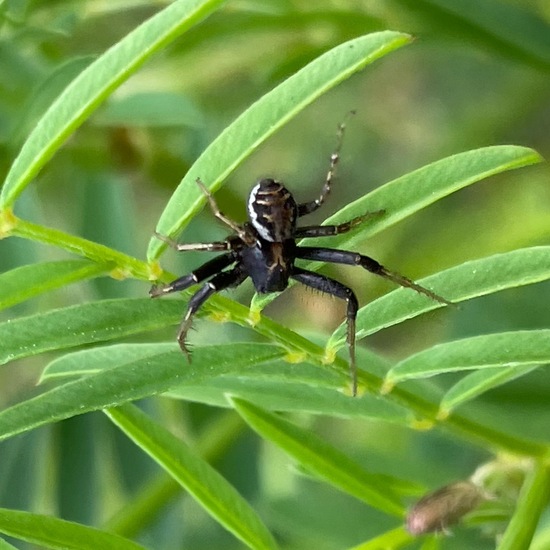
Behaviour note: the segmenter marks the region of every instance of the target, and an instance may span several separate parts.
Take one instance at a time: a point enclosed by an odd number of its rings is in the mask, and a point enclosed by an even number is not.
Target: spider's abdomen
[[[282,184],[271,179],[262,179],[251,191],[248,199],[247,208],[250,222],[261,238],[267,241],[281,243],[287,239],[291,239],[295,231],[298,212],[298,207],[292,195]]]
[[[292,240],[272,243],[259,239],[255,246],[245,248],[241,252],[241,256],[245,269],[251,278],[258,293],[267,293],[281,291],[285,289],[288,285],[289,276],[293,265],[295,254],[295,242]]]

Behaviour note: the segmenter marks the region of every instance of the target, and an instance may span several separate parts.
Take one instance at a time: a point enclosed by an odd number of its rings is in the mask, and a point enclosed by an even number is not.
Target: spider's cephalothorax
[[[321,206],[330,192],[334,171],[339,159],[339,154],[344,128],[341,123],[338,133],[338,145],[330,160],[330,167],[320,196],[315,200],[297,204],[291,193],[280,183],[271,179],[262,179],[251,190],[247,204],[248,222],[243,225],[235,223],[221,212],[212,196],[200,180],[196,182],[205,194],[216,217],[228,225],[236,233],[223,241],[194,244],[180,244],[165,236],[156,233],[157,237],[179,251],[196,250],[224,252],[195,270],[169,284],[153,286],[149,294],[154,297],[177,291],[182,291],[197,283],[206,282],[190,299],[187,312],[180,326],[177,338],[181,348],[189,356],[185,340],[194,315],[204,302],[213,294],[227,288],[239,286],[247,277],[251,278],[257,292],[266,293],[281,291],[287,287],[290,279],[345,300],[347,304],[347,343],[349,348],[353,395],[357,394],[357,376],[355,358],[355,321],[358,309],[358,301],[353,291],[338,281],[295,265],[295,260],[307,260],[360,266],[369,271],[445,304],[451,303],[407,278],[388,270],[372,258],[353,252],[321,247],[309,247],[296,244],[296,239],[315,237],[328,237],[347,232],[367,218],[369,213],[338,225],[296,227],[298,218],[313,212]]]

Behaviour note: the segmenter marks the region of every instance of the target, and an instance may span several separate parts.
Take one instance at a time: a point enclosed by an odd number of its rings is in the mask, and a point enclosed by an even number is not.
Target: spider
[[[251,190],[247,202],[248,221],[243,224],[236,223],[222,213],[213,197],[199,178],[195,181],[206,197],[215,216],[235,232],[223,241],[206,243],[182,244],[155,232],[156,237],[178,251],[214,251],[223,253],[202,265],[190,273],[164,285],[154,285],[148,294],[153,297],[184,290],[198,283],[206,282],[189,300],[187,311],[180,325],[177,337],[180,347],[190,362],[190,354],[185,340],[192,323],[193,316],[210,296],[225,289],[238,286],[250,277],[258,293],[270,293],[285,290],[292,279],[312,288],[345,300],[347,304],[347,343],[350,359],[350,372],[352,383],[352,395],[357,395],[357,375],[355,355],[355,325],[358,308],[358,301],[352,289],[327,276],[306,270],[296,265],[296,260],[308,260],[356,266],[360,266],[370,272],[390,280],[399,285],[410,288],[441,303],[451,305],[447,300],[400,274],[390,271],[370,257],[354,252],[322,247],[308,247],[297,244],[296,239],[335,236],[352,230],[367,218],[383,212],[368,213],[338,225],[309,226],[297,227],[298,219],[315,211],[321,207],[330,192],[335,170],[338,163],[345,126],[343,122],[338,126],[337,145],[330,158],[330,164],[321,193],[315,200],[298,204],[291,193],[282,183],[270,178],[261,179]]]

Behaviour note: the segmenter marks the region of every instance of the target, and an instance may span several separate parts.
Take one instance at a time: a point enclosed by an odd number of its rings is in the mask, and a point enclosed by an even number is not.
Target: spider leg
[[[246,279],[247,274],[238,266],[229,271],[218,273],[192,296],[189,302],[187,311],[180,325],[177,335],[177,339],[180,347],[187,357],[188,361],[191,362],[190,353],[185,343],[186,335],[191,327],[193,318],[198,310],[211,295],[227,288],[238,286]]]
[[[311,213],[317,210],[325,201],[331,190],[331,186],[334,175],[340,156],[340,152],[343,140],[347,118],[356,112],[351,111],[343,122],[338,125],[337,134],[337,141],[335,149],[331,155],[329,168],[320,196],[316,199],[312,201],[304,203],[298,205],[298,217],[300,217]]]
[[[306,247],[297,247],[297,252],[296,257],[304,259],[326,262],[331,263],[360,266],[372,273],[392,281],[401,286],[410,288],[438,302],[448,305],[455,305],[451,302],[420,285],[408,278],[389,270],[372,258],[350,251],[342,251],[328,248]]]
[[[368,212],[365,214],[354,218],[338,225],[312,226],[308,226],[297,228],[293,236],[295,238],[325,237],[337,235],[348,232],[367,220],[371,218],[377,217],[385,213],[384,209],[372,212]]]
[[[173,292],[185,290],[191,286],[219,273],[223,269],[228,266],[236,260],[236,253],[230,252],[216,257],[202,265],[190,273],[179,278],[168,284],[162,285],[155,285],[150,289],[149,294],[152,297],[156,297]]]
[[[347,304],[347,312],[346,316],[347,328],[347,342],[350,358],[350,372],[352,383],[352,395],[357,396],[357,370],[355,356],[355,324],[358,308],[358,301],[353,291],[341,283],[337,281],[320,274],[294,267],[291,277],[301,283],[305,285],[320,291],[346,300]]]
[[[172,248],[178,251],[222,251],[233,250],[235,247],[235,241],[229,238],[227,240],[208,243],[180,243],[168,237],[154,231],[154,236],[168,245]]]
[[[201,180],[197,177],[196,183],[207,198],[212,211],[217,218],[227,225],[247,244],[254,244],[256,240],[243,226],[235,222],[223,214],[219,208],[213,196]]]

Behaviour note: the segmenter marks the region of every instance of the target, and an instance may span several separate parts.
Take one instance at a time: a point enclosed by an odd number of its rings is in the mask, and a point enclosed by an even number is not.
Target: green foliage
[[[547,105],[550,58],[550,12],[506,1],[388,0],[376,14],[353,3],[262,2],[226,3],[216,0],[176,0],[160,10],[158,3],[49,2],[46,9],[40,3],[0,1],[0,238],[0,362],[3,366],[0,420],[2,448],[0,495],[0,547],[91,548],[222,548],[489,549],[545,548],[550,526],[545,514],[549,496],[548,386],[543,369],[549,362],[550,197],[545,166],[535,167],[549,147]],[[242,220],[245,191],[260,173],[283,179],[302,201],[318,194],[331,150],[332,129],[353,109],[330,203],[344,205],[324,223],[338,223],[369,212],[379,212],[351,233],[307,243],[361,250],[372,245],[375,257],[458,305],[453,309],[403,288],[390,290],[365,272],[330,273],[356,290],[363,303],[357,321],[359,397],[351,398],[342,313],[318,296],[304,298],[297,286],[285,293],[287,307],[262,312],[275,296],[251,296],[250,288],[212,297],[199,312],[189,365],[172,339],[193,288],[179,299],[151,300],[145,296],[152,281],[176,277],[158,265],[166,244],[151,236],[153,230],[192,242],[223,239],[210,217],[200,215],[206,200],[193,182],[200,176],[229,215]],[[423,495],[469,477],[487,497],[476,515],[466,516],[452,538],[426,533],[418,538],[405,530],[406,510]],[[189,272],[204,256],[188,253],[176,272]],[[427,497],[437,517],[454,517],[453,509],[442,510]],[[445,507],[461,496],[449,493]],[[337,270],[312,263],[308,269]]]

